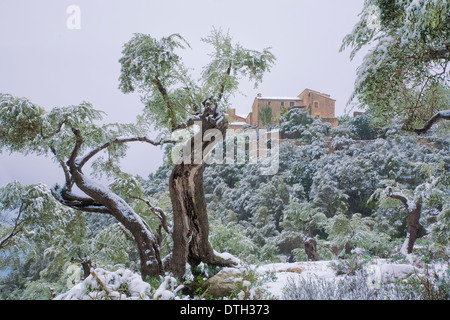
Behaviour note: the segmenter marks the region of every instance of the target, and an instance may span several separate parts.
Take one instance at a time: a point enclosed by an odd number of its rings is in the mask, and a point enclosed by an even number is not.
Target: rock
[[[225,268],[218,273],[214,276],[208,279],[202,286],[203,291],[207,293],[212,295],[215,299],[228,296],[234,291],[236,287],[235,283],[238,276],[243,273],[240,270],[232,268]]]

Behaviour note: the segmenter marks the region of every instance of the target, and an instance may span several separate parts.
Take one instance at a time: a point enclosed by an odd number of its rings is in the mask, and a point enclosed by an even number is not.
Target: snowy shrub
[[[352,133],[349,131],[347,127],[343,126],[337,126],[339,127],[334,127],[331,129],[332,139],[331,145],[333,149],[337,150],[341,150],[345,148],[349,148],[347,147],[355,142],[354,141],[352,137]]]
[[[256,254],[257,248],[251,239],[244,234],[243,228],[238,225],[234,222],[230,222],[226,224],[223,223],[219,220],[211,222],[211,227],[210,240],[212,247],[221,252],[228,252],[242,259],[249,261],[249,259]]]
[[[347,201],[348,197],[343,191],[338,188],[338,183],[332,179],[329,173],[324,170],[320,170],[314,177],[314,181],[312,185],[310,194],[310,198],[315,206],[319,207],[323,210],[327,217],[334,216],[338,212],[347,212]]]
[[[153,295],[153,299],[156,300],[172,300],[177,299],[177,293],[184,287],[183,285],[179,285],[176,279],[170,276],[165,276],[161,284],[156,290]]]
[[[435,241],[438,245],[443,246],[449,246],[450,242],[450,205],[446,204],[443,209],[436,218],[436,222],[432,225],[431,232],[431,239]]]
[[[346,148],[353,143],[354,143],[354,140],[348,137],[342,137],[338,136],[333,138],[331,145],[335,150],[341,150]]]
[[[347,255],[351,249],[360,248],[374,252],[382,252],[387,246],[388,239],[387,235],[373,232],[372,227],[374,223],[373,219],[368,217],[364,217],[360,214],[354,214],[349,218],[343,214],[339,214],[329,219],[329,223],[327,227],[327,231],[329,235],[329,240],[332,242],[333,246],[340,250],[345,248]]]
[[[357,253],[347,254],[341,254],[341,259],[330,262],[330,267],[334,270],[336,275],[351,275],[349,276],[355,275],[364,268],[365,264],[368,262],[367,257],[362,256],[362,255]]]
[[[243,267],[243,271],[238,277],[234,279],[235,284],[235,288],[231,294],[228,298],[232,299],[245,300],[253,300],[270,299],[272,295],[263,288],[265,283],[276,280],[275,273],[269,271],[262,273],[257,272],[255,267],[247,265]]]
[[[310,116],[304,111],[297,109],[291,109],[285,114],[280,118],[280,132],[285,136],[291,138],[298,138],[302,136],[302,133],[306,128],[308,126],[314,122],[314,118]]]
[[[450,300],[450,269],[441,265],[434,265],[433,267],[427,266],[422,270],[417,271],[404,279],[396,279],[392,276],[388,276],[377,286],[373,285],[370,271],[366,268],[362,268],[358,270],[351,276],[347,275],[333,278],[320,278],[316,275],[303,278],[289,278],[283,290],[283,294],[282,299],[289,300]]]
[[[367,115],[363,115],[350,119],[348,123],[348,128],[351,133],[356,139],[361,140],[371,140],[375,139],[376,135],[376,132],[374,128],[371,123],[371,117]]]
[[[450,300],[450,269],[448,265],[444,269],[426,264],[424,270],[421,274],[417,274],[407,279],[404,283],[402,292],[407,293],[416,298],[422,300]]]
[[[315,207],[309,202],[303,202],[299,203],[294,201],[291,201],[288,208],[284,211],[282,224],[281,224],[284,230],[299,230],[304,233],[306,233],[311,230],[325,226],[327,219],[325,215],[320,208]]]
[[[91,271],[91,275],[84,280],[73,287],[70,290],[55,297],[55,300],[138,300],[161,299],[175,299],[178,292],[182,288],[173,277],[168,276],[164,277],[158,288],[151,288],[150,284],[142,280],[140,275],[126,269],[122,269],[112,272],[99,268]]]
[[[303,278],[292,278],[288,279],[287,283],[283,290],[282,300],[374,300],[378,299],[378,291],[370,288],[367,284],[367,274],[363,271],[359,271],[353,276],[349,276],[333,278],[321,278],[314,276]]]

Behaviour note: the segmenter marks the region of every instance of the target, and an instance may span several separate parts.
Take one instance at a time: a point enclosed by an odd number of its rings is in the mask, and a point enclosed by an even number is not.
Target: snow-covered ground
[[[256,269],[257,272],[262,275],[273,272],[275,276],[275,280],[265,283],[264,287],[275,299],[282,299],[283,289],[290,279],[291,280],[304,279],[311,276],[326,279],[332,279],[336,277],[334,272],[330,265],[330,261],[317,261],[315,262],[278,263],[270,264],[261,266]]]
[[[99,268],[94,270],[91,275],[85,280],[80,282],[74,286],[67,292],[57,296],[55,299],[80,299],[84,300],[109,298],[116,299],[174,299],[175,295],[181,288],[176,282],[174,278],[167,276],[159,287],[152,293],[151,288],[149,284],[141,280],[140,276],[125,269],[120,269],[114,272],[110,272],[103,269]],[[335,278],[334,272],[329,265],[329,261],[318,261],[316,262],[278,263],[262,265],[258,267],[250,265],[250,269],[254,269],[261,277],[267,277],[268,281],[263,284],[262,288],[266,290],[270,296],[276,299],[282,299],[282,291],[286,284],[290,279],[301,278],[305,278],[312,275],[322,278]],[[228,272],[239,277],[246,268],[227,268]],[[128,289],[127,294],[122,293],[124,288]],[[272,273],[272,277],[267,276]]]
[[[162,277],[160,282],[152,288],[150,284],[141,280],[139,275],[125,269],[120,269],[113,272],[98,268],[91,271],[91,276],[75,285],[68,291],[59,295],[54,299],[80,299],[84,300],[99,299],[126,299],[139,300],[158,299],[162,300],[179,299],[192,299],[192,297],[180,295],[180,290],[184,287],[171,276]],[[309,262],[276,263],[254,266],[240,264],[235,268],[225,268],[216,275],[223,274],[232,284],[241,281],[243,285],[251,294],[246,296],[244,292],[239,293],[238,298],[242,297],[253,298],[258,296],[254,294],[260,288],[265,292],[263,299],[269,298],[274,299],[284,299],[283,293],[286,285],[296,283],[301,280],[327,280],[332,284],[346,276],[337,276],[332,266],[336,261],[313,261]],[[398,263],[393,263],[383,259],[377,259],[364,266],[366,277],[363,281],[372,289],[380,289],[380,283],[388,283],[393,279],[403,279],[415,273],[422,273],[422,268],[409,263],[404,264]],[[250,282],[244,279],[245,275],[250,270],[254,271],[263,282],[250,288]],[[440,273],[445,273],[447,265],[438,265],[433,267]],[[204,299],[205,297],[200,296],[196,299]]]

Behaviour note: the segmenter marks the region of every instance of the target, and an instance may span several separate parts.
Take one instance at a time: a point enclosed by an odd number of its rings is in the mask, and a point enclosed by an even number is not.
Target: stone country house
[[[338,126],[338,120],[335,116],[335,100],[331,98],[329,94],[321,93],[310,89],[306,89],[296,97],[264,97],[259,93],[253,103],[251,112],[247,115],[237,115],[235,109],[229,109],[227,113],[230,120],[230,128],[235,129],[250,127],[255,127],[262,128],[271,125],[278,125],[280,116],[287,111],[294,108],[303,110],[313,117],[319,118],[324,122],[328,122],[333,126]]]

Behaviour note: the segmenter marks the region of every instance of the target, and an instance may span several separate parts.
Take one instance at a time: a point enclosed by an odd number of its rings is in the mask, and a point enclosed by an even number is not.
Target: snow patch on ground
[[[259,274],[275,273],[276,280],[265,283],[263,288],[270,292],[275,299],[281,299],[283,294],[283,289],[290,279],[299,279],[313,276],[325,279],[331,279],[335,278],[335,274],[330,265],[330,261],[309,261],[311,262],[279,263],[269,264],[258,267],[256,270]]]

